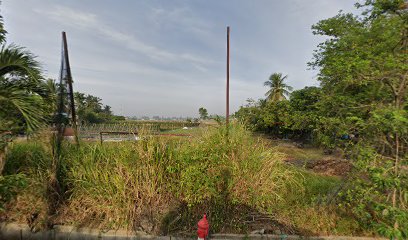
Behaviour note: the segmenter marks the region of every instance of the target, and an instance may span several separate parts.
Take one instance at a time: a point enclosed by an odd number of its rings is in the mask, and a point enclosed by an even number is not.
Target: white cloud
[[[153,8],[150,17],[157,25],[163,26],[167,26],[173,28],[183,29],[185,32],[189,32],[198,35],[203,36],[207,36],[211,34],[211,28],[213,28],[212,22],[207,19],[204,19],[197,17],[197,13],[193,12],[191,9],[186,6],[181,7],[175,7],[172,9],[157,8]]]
[[[101,35],[122,46],[124,46],[133,51],[144,55],[145,56],[150,58],[155,61],[159,61],[167,63],[182,62],[188,63],[189,62],[193,62],[195,66],[218,63],[216,61],[187,53],[175,53],[165,50],[144,42],[132,34],[122,32],[112,27],[105,23],[95,14],[65,7],[57,6],[48,10],[38,9],[34,9],[34,11],[45,15],[57,22],[81,29],[85,31],[94,31]]]

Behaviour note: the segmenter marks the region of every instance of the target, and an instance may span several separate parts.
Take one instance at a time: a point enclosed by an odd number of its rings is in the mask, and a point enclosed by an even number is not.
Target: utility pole
[[[230,55],[229,51],[230,47],[230,28],[231,27],[227,26],[227,57],[226,76],[227,80],[226,85],[226,121],[227,133],[228,135],[229,119],[229,83],[230,67],[230,63],[229,61]]]

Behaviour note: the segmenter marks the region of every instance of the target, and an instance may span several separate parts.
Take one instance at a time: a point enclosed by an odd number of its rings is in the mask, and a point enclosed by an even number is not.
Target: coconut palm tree
[[[27,130],[31,131],[39,127],[43,121],[43,112],[44,98],[48,96],[48,92],[47,87],[41,75],[41,70],[39,64],[31,53],[23,48],[12,44],[5,45],[3,25],[0,19],[0,101],[1,109],[0,107],[0,130],[9,130],[4,128],[8,126],[1,126],[8,122],[12,121],[16,117],[23,118],[27,128]]]
[[[41,75],[41,70],[39,64],[31,53],[25,49],[12,44],[8,46],[5,42],[5,36],[6,32],[4,29],[1,15],[0,18],[0,107],[0,174],[3,162],[2,160],[7,144],[3,141],[4,132],[14,131],[18,127],[24,126],[28,132],[35,130],[44,122],[44,108],[48,94],[47,87]]]
[[[268,86],[270,88],[266,94],[267,98],[268,101],[272,101],[275,102],[287,99],[288,96],[289,98],[290,93],[293,89],[292,87],[284,83],[284,82],[287,77],[287,75],[286,75],[282,77],[282,73],[273,73],[269,78],[269,80],[264,82],[264,86]]]

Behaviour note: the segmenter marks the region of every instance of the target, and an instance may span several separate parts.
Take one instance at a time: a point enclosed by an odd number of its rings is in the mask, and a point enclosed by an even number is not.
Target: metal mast
[[[77,125],[76,120],[77,122],[76,113],[74,99],[74,95],[72,83],[72,78],[69,60],[66,34],[63,30],[62,34],[63,46],[63,65],[61,71],[64,71],[64,67],[65,67],[66,73],[65,78],[68,86],[69,110],[71,111],[72,121],[72,127],[74,131],[74,135],[75,143],[79,144],[78,136],[77,131]]]

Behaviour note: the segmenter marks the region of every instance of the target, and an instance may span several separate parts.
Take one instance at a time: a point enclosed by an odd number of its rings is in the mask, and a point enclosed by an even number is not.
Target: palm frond
[[[0,16],[0,44],[4,43],[6,39],[6,36],[7,32],[4,28],[4,24],[2,16]]]
[[[284,95],[288,97],[290,96],[291,92],[288,91],[284,89],[282,92],[283,94]]]
[[[0,51],[0,76],[4,76],[8,74],[17,76],[22,77],[28,77],[32,81],[38,82],[42,79],[41,74],[40,64],[35,60],[35,56],[30,53],[30,52],[25,50],[24,48],[13,45],[7,46],[3,45]]]
[[[24,90],[14,86],[10,86],[6,87],[0,87],[0,100],[4,105],[6,101],[11,104],[21,113],[25,120],[29,131],[33,131],[37,129],[42,126],[42,124],[45,120],[43,108],[44,104],[43,100],[40,96],[27,93],[28,92]]]
[[[273,95],[273,89],[268,90],[265,94],[265,96],[268,96],[266,97]]]
[[[264,83],[264,87],[265,86],[271,87],[272,86],[272,82],[270,81],[265,81]]]
[[[290,86],[284,83],[285,79],[287,79],[288,75],[283,76],[283,74],[281,73],[274,73],[270,75],[269,80],[264,83],[264,85],[270,87],[268,91],[265,95],[267,96],[270,101],[279,101],[287,98],[285,97],[289,95],[293,88]]]
[[[0,112],[5,118],[4,120],[9,120],[16,121],[15,115],[13,119],[11,111],[23,118],[24,118],[28,131],[33,131],[41,126],[45,122],[44,111],[45,99],[49,94],[47,87],[43,80],[39,63],[36,61],[34,56],[23,48],[13,45],[7,46],[3,45],[0,50],[0,101],[2,106],[10,106],[10,108],[4,109],[0,108]],[[0,32],[0,41],[1,39],[1,30]]]
[[[292,86],[286,85],[285,89],[287,89],[289,91],[293,91],[293,87]]]

